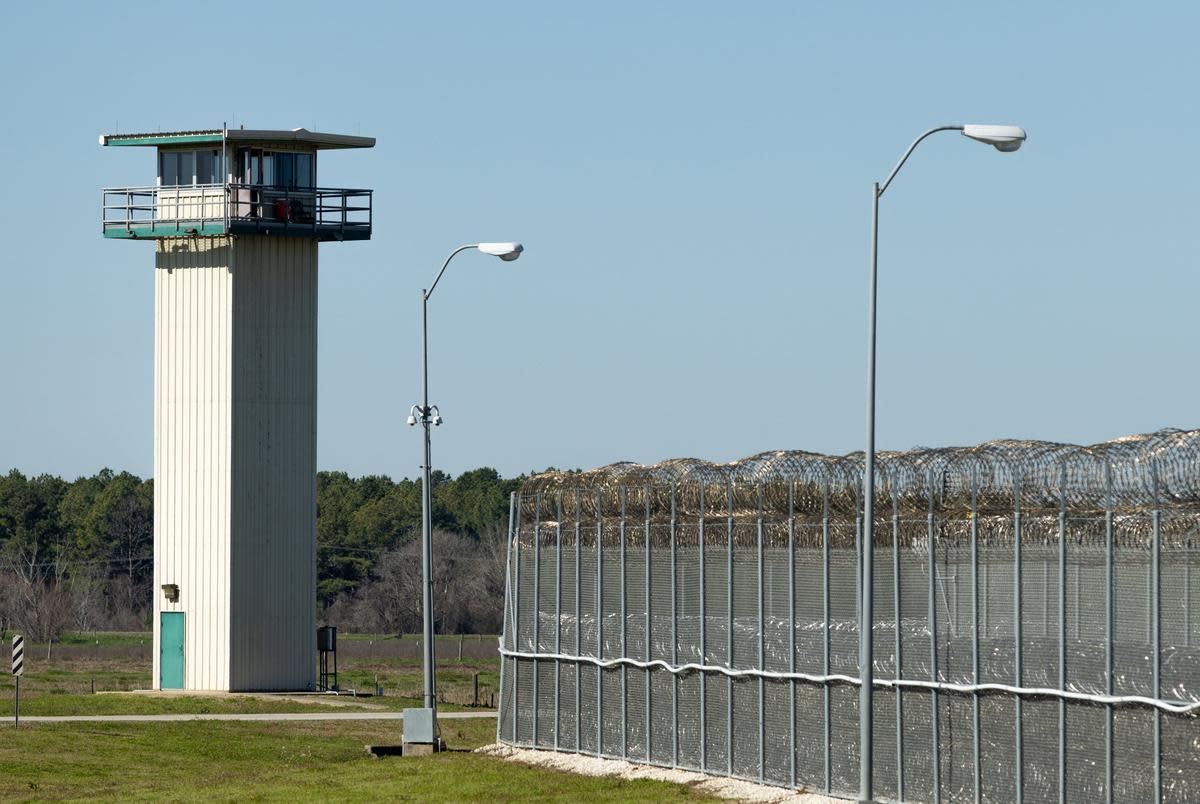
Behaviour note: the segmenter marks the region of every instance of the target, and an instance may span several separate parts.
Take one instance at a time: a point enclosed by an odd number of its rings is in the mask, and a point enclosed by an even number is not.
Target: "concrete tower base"
[[[311,239],[258,236],[165,239],[157,241],[155,283],[154,688],[239,691],[315,689],[315,646],[317,242]]]

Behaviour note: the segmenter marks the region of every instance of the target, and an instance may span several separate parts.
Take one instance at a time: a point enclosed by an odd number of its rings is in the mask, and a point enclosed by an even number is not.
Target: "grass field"
[[[116,691],[147,690],[151,685],[152,637],[149,633],[66,634],[62,641],[51,646],[26,643],[26,673],[22,680],[22,711],[23,715],[233,713],[259,713],[325,711],[328,705],[322,702],[245,697],[180,697],[98,694]],[[422,675],[417,642],[376,635],[357,635],[339,638],[339,685],[343,693],[336,698],[321,696],[329,702],[372,709],[398,710],[420,704]],[[495,654],[495,637],[466,638],[460,661],[458,637],[441,637],[439,643],[438,688],[441,709],[449,712],[474,707],[474,675],[479,677],[479,707],[493,707],[499,684],[499,664]],[[12,716],[14,705],[14,680],[5,672],[0,675],[0,717]],[[373,696],[378,684],[385,693],[380,697]]]
[[[12,728],[13,678],[0,674],[0,801],[81,799],[294,801],[299,800],[515,801],[519,800],[640,802],[700,799],[702,795],[687,787],[659,782],[591,778],[525,766],[469,752],[495,740],[495,719],[442,720],[443,735],[452,750],[434,757],[371,759],[363,749],[369,744],[398,744],[402,730],[399,721],[279,722],[23,723],[19,729]],[[276,698],[102,694],[106,691],[146,689],[151,685],[151,635],[137,634],[69,634],[53,646],[27,644],[21,708],[23,715],[254,713],[329,711],[329,704]],[[333,703],[376,709],[398,709],[419,704],[421,668],[415,640],[366,635],[339,638],[340,688],[373,691],[377,683],[386,689],[383,697],[338,696]],[[450,702],[438,705],[443,711],[469,708],[476,673],[485,706],[495,696],[499,668],[494,637],[479,639],[439,638],[439,694]]]
[[[311,800],[473,801],[566,801],[645,802],[697,800],[705,797],[688,787],[655,781],[593,778],[535,768],[467,752],[494,740],[495,720],[481,719],[442,721],[443,735],[452,750],[432,757],[371,759],[363,748],[369,744],[396,744],[400,738],[398,724],[371,722],[306,723],[199,722],[118,724],[70,723],[22,725],[19,730],[1,726],[6,732],[0,743],[0,801],[61,799],[306,801]]]

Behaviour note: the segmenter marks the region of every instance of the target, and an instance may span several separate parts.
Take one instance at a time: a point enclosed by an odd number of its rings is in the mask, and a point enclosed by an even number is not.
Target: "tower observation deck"
[[[317,186],[317,155],[320,150],[374,147],[374,138],[309,132],[305,130],[275,131],[237,129],[100,136],[101,145],[157,147],[157,181],[152,185],[104,188],[102,204],[102,232],[107,238],[134,239],[235,234],[266,234],[312,238],[320,241],[370,239],[372,218],[372,190],[326,187]]]

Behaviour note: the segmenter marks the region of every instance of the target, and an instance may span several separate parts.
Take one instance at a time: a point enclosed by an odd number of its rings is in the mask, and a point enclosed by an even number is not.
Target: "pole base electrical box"
[[[443,749],[437,731],[435,714],[433,708],[408,708],[403,711],[403,733],[402,738],[404,755],[418,755],[436,752]]]

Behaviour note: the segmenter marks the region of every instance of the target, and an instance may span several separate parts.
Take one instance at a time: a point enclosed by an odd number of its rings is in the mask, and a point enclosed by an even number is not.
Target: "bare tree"
[[[476,632],[494,634],[501,632],[506,585],[507,553],[508,548],[506,523],[496,522],[481,532],[477,554],[479,566],[477,572],[480,587],[476,600]]]
[[[75,568],[71,575],[69,585],[73,628],[83,631],[94,630],[106,620],[103,601],[106,582],[105,573],[95,565],[87,564]]]
[[[421,573],[419,547],[415,552],[411,545],[383,553],[376,565],[376,577],[362,589],[357,597],[357,619],[372,623],[376,627],[371,629],[397,634],[419,630],[421,619]]]
[[[503,535],[500,527],[497,533],[488,532],[482,539],[436,530],[433,537],[434,558],[433,571],[435,630],[440,633],[495,633],[500,623],[503,595]],[[347,626],[398,634],[417,632],[422,628],[422,579],[420,545],[416,539],[399,548],[383,553],[376,564],[373,579],[361,588],[352,605],[337,607],[336,613]]]
[[[38,540],[19,541],[11,539],[0,555],[0,570],[9,577],[9,615],[13,627],[21,630],[32,639],[43,641],[59,637],[70,616],[70,600],[65,588],[60,582],[65,574],[67,564],[60,549],[47,558]]]
[[[121,497],[112,507],[107,516],[107,529],[114,559],[124,571],[124,583],[116,584],[113,591],[123,593],[124,609],[136,619],[141,619],[151,599],[152,572],[153,516],[150,500],[144,495],[132,492]]]

